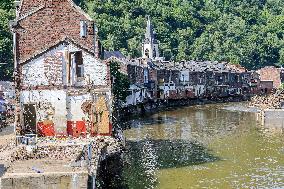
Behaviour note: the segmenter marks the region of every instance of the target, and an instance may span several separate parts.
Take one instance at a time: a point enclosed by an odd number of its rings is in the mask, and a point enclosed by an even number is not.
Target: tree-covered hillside
[[[238,63],[247,67],[255,69],[267,65],[280,65],[284,64],[284,41],[283,37],[284,27],[284,0],[73,0],[78,4],[95,19],[99,27],[99,35],[106,49],[113,50],[120,50],[125,54],[133,57],[137,57],[141,55],[141,43],[145,31],[146,19],[146,14],[151,16],[160,45],[161,53],[168,59],[182,60],[183,59],[228,61],[234,63]],[[12,19],[14,14],[13,5],[13,0],[0,1],[0,63],[9,63],[5,65],[0,64],[0,80],[10,78],[12,71],[12,36],[9,31],[8,21]]]
[[[284,41],[283,37],[284,27],[284,0],[80,0],[76,2],[81,5],[96,21],[99,26],[99,34],[106,49],[113,50],[120,50],[125,53],[134,57],[140,56],[141,46],[146,23],[145,16],[150,15],[153,21],[162,53],[165,57],[179,60],[186,59],[228,61],[234,63],[238,63],[247,67],[255,69],[267,65],[279,65],[284,64]]]
[[[9,20],[12,20],[14,16],[14,11],[12,10],[13,6],[13,0],[5,0],[0,2],[0,80],[11,80],[11,78],[13,70],[13,62],[12,41],[12,34],[10,33],[9,26]]]

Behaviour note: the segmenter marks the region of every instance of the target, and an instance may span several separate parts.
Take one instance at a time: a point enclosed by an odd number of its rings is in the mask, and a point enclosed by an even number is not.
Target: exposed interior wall
[[[23,87],[38,86],[61,85],[66,85],[68,70],[68,66],[67,61],[70,65],[70,61],[68,58],[68,52],[82,51],[83,58],[83,62],[84,78],[82,82],[74,83],[74,85],[83,85],[87,84],[100,85],[107,85],[107,78],[108,76],[107,65],[98,59],[97,59],[91,54],[79,48],[72,44],[65,45],[61,44],[38,57],[28,62],[22,66],[23,82]]]
[[[55,129],[55,133],[70,134],[76,134],[80,135],[82,132],[86,133],[86,129],[91,131],[91,123],[94,123],[93,134],[110,134],[109,125],[110,122],[111,108],[110,90],[106,90],[106,91],[102,93],[90,92],[83,93],[80,89],[76,90],[72,90],[72,94],[66,90],[40,90],[22,91],[20,99],[21,103],[21,109],[23,110],[28,105],[32,105],[35,107],[36,115],[36,126],[32,125],[34,129],[38,124],[53,124]],[[26,114],[22,111],[21,119],[22,125],[27,126],[25,119]],[[83,107],[85,103],[89,103],[91,105],[90,110],[86,111]]]
[[[67,120],[70,121],[81,121],[86,120],[86,115],[83,111],[82,108],[82,104],[87,101],[92,99],[91,94],[87,94],[83,95],[69,96],[67,98]]]
[[[46,120],[52,120],[54,124],[56,127],[55,128],[57,132],[66,132],[67,113],[66,104],[66,92],[63,90],[32,90],[30,91],[23,91],[22,90],[20,99],[21,109],[23,109],[25,103],[26,104],[35,104],[36,108],[36,117],[37,123],[42,122]]]

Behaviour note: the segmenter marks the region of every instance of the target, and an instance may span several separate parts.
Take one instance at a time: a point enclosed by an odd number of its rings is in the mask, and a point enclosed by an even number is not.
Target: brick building
[[[263,85],[264,87],[267,86],[267,89],[265,90],[270,91],[271,89],[271,84],[266,84],[272,82],[273,84],[273,88],[276,89],[280,87],[281,83],[281,69],[277,68],[273,66],[267,66],[258,70],[257,71],[260,76],[260,82],[264,84]],[[265,88],[261,88],[264,89],[266,89]],[[269,81],[271,82],[268,82]]]
[[[99,134],[106,135],[110,134],[110,122],[109,120],[111,104],[109,104],[111,94],[109,77],[109,66],[100,59],[101,49],[94,21],[70,0],[24,0],[16,2],[16,17],[15,21],[11,22],[11,28],[14,38],[14,44],[16,85],[16,98],[18,102],[16,117],[17,133],[38,133],[45,136],[59,134],[77,136],[88,133],[92,135]]]

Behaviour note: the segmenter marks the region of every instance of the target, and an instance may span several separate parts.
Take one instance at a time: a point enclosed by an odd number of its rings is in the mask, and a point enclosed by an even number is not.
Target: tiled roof
[[[115,57],[119,59],[125,59],[126,57],[119,51],[105,51],[104,54],[104,59],[107,59],[111,57]]]

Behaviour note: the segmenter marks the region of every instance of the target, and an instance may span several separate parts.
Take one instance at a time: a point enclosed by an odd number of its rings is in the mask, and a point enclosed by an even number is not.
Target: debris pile
[[[61,170],[75,170],[88,168],[89,173],[96,173],[100,162],[108,157],[116,154],[120,155],[123,149],[122,143],[117,139],[107,136],[96,136],[98,137],[86,138],[38,138],[35,144],[27,145],[24,144],[16,145],[15,137],[5,139],[1,138],[0,143],[0,164],[4,165],[6,170],[11,173],[16,172],[21,172],[21,170],[37,172],[50,171],[54,171],[54,164]],[[24,162],[30,166],[19,166]]]
[[[91,146],[93,150],[91,151],[96,152],[97,156],[99,154],[104,150],[105,153],[109,156],[110,156],[119,152],[122,152],[123,148],[123,147],[122,143],[112,137],[97,137],[96,140],[90,141],[87,146],[86,144],[84,147],[80,156],[77,157],[77,160],[82,159],[86,160],[88,156],[88,146],[89,145]]]
[[[89,145],[98,152],[99,152],[103,149],[106,149],[107,154],[111,155],[112,154],[121,151],[122,147],[121,143],[117,140],[111,137],[98,137],[94,138],[89,138],[91,139],[81,138],[73,139],[70,141],[68,141],[44,138],[39,140],[36,148],[32,151],[28,151],[25,145],[21,145],[17,146],[16,150],[14,150],[10,157],[10,162],[25,160],[34,159],[43,159],[47,158],[48,159],[59,160],[74,161],[78,160],[87,159],[87,150]],[[16,148],[15,144],[9,148]],[[6,150],[8,147],[7,145],[4,149]],[[93,154],[98,155],[99,154]]]
[[[53,146],[47,146],[39,147],[33,151],[32,152],[28,152],[25,146],[21,145],[23,146],[19,146],[17,150],[11,155],[11,161],[17,161],[33,159],[43,159],[45,158],[57,160],[70,160],[74,159],[81,153],[82,147],[73,145],[74,146],[57,146],[51,145]]]
[[[262,109],[281,109],[284,102],[284,90],[279,90],[272,94],[271,94],[267,96],[257,96],[253,97],[249,105],[250,106],[256,107]]]
[[[10,161],[11,154],[15,151],[16,151],[16,145],[15,138],[11,137],[5,137],[3,135],[0,141],[0,162],[4,164],[9,163]]]

